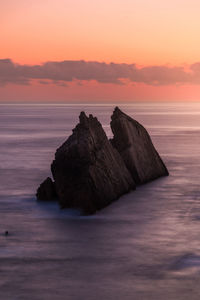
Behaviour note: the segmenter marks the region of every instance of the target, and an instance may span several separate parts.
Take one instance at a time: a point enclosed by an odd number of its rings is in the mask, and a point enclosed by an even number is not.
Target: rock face
[[[91,115],[88,118],[82,111],[79,117],[80,121],[73,131],[73,133],[61,147],[56,151],[55,158],[52,164],[51,168],[59,201],[62,207],[68,207],[81,208],[86,213],[92,213],[106,206],[123,194],[135,188],[135,184],[133,179],[126,167],[123,160],[117,150],[110,143],[101,125],[96,118]]]
[[[111,128],[113,132],[114,136],[111,142],[113,146],[117,149],[124,161],[126,166],[137,184],[142,184],[157,178],[161,176],[168,176],[168,171],[162,160],[153,145],[150,137],[148,133],[144,127],[139,123],[124,113],[117,107],[116,107],[113,114],[111,118]]]
[[[52,181],[50,177],[49,177],[43,181],[39,187],[36,194],[38,200],[46,201],[55,200],[57,198],[57,194],[55,189],[55,185]]]

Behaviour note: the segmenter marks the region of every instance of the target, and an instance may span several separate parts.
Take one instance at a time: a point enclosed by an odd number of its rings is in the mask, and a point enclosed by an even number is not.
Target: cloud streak
[[[93,61],[69,61],[69,60],[57,62],[52,61],[44,63],[41,65],[26,65],[16,64],[10,59],[0,59],[0,86],[3,86],[7,84],[30,85],[32,80],[37,80],[41,84],[47,84],[51,83],[64,86],[69,82],[76,80],[81,81],[89,81],[94,80],[100,83],[121,84],[125,84],[124,81],[128,81],[134,83],[142,83],[155,86],[168,85],[199,84],[200,84],[200,62],[190,65],[185,71],[184,67],[154,66],[149,66],[140,68],[135,64],[129,64],[105,63]]]

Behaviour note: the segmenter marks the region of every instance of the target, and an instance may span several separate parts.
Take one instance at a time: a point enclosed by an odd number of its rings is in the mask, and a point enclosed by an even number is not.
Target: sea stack
[[[117,149],[123,159],[126,166],[130,172],[136,184],[141,184],[155,179],[159,177],[168,175],[168,171],[162,160],[159,155],[155,148],[147,131],[141,124],[124,113],[117,107],[116,107],[111,118],[111,128],[114,136],[111,141],[113,146]]]
[[[168,171],[159,155],[153,145],[149,134],[143,126],[116,107],[111,118],[111,127],[114,135],[112,141],[108,139],[99,121],[90,114],[88,118],[85,113],[81,112],[78,125],[73,129],[72,134],[57,150],[53,161],[51,167],[54,182],[48,177],[39,187],[36,195],[38,200],[51,200],[56,198],[62,208],[75,208],[80,209],[86,214],[92,214],[108,205],[117,199],[123,194],[135,189],[136,185],[142,184],[162,176],[168,175]]]
[[[106,206],[118,198],[125,193],[135,188],[135,183],[124,162],[117,150],[112,146],[105,133],[99,121],[90,114],[88,118],[85,113],[81,112],[79,119],[80,121],[73,131],[72,135],[67,140],[56,152],[54,160],[51,167],[59,202],[62,207],[80,208],[86,213],[90,214]]]

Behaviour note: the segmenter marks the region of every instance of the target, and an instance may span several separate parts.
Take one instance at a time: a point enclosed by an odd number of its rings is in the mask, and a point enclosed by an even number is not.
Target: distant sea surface
[[[140,122],[147,128],[158,151],[169,169],[170,175],[140,187],[135,191],[123,196],[117,201],[94,216],[84,217],[71,210],[60,210],[56,203],[37,203],[35,196],[37,187],[50,173],[50,165],[54,157],[55,150],[67,139],[78,121],[80,110],[96,115],[103,125],[108,137],[112,136],[109,124],[114,105],[41,105],[12,105],[0,104],[0,300],[55,300],[59,299],[86,300],[186,300],[200,299],[200,103],[159,103],[137,103],[118,105],[122,110]],[[4,236],[5,230],[9,232],[8,237]]]

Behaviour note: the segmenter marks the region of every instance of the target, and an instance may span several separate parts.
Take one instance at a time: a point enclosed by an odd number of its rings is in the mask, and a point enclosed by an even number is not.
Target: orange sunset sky
[[[200,8],[200,1],[194,0],[108,0],[33,0],[8,0],[0,2],[0,39],[1,43],[0,52],[0,102],[48,101],[85,102],[151,100],[200,100],[200,20],[199,16]]]

